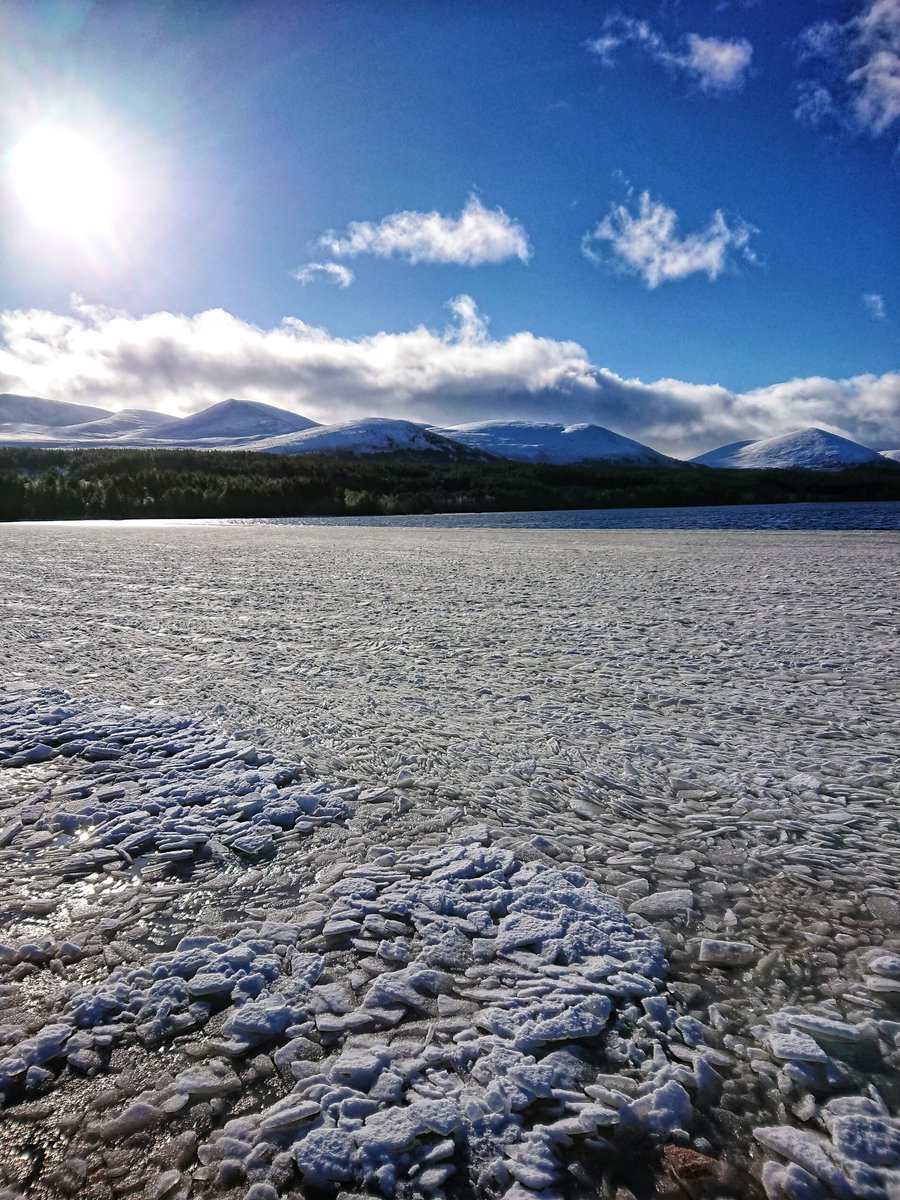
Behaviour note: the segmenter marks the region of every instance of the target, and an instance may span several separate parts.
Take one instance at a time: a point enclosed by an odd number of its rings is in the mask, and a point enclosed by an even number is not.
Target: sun
[[[13,188],[32,222],[47,233],[77,236],[100,232],[107,228],[114,217],[120,200],[119,182],[107,159],[98,147],[79,133],[65,128],[43,125],[27,132],[12,149],[8,162]]]

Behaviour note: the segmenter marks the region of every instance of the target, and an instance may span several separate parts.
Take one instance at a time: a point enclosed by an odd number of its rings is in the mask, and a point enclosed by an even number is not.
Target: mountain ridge
[[[147,449],[171,447],[205,450],[243,450],[292,455],[307,453],[363,454],[442,453],[449,458],[491,457],[534,464],[567,465],[596,462],[637,466],[681,466],[685,461],[665,455],[645,444],[597,424],[494,419],[443,426],[378,415],[322,425],[299,413],[260,402],[228,398],[182,419],[150,409],[126,408],[117,411],[5,392],[0,395],[0,445],[64,449],[92,448]],[[769,438],[729,443],[688,460],[691,466],[828,470],[866,463],[893,463],[898,451],[878,451],[814,426]]]

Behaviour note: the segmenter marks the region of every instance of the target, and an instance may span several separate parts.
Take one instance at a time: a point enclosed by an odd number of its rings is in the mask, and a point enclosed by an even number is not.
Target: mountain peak
[[[639,465],[673,464],[674,460],[636,441],[598,425],[580,423],[568,424],[521,420],[490,420],[459,425],[436,431],[469,447],[502,457],[524,461],[562,464],[590,460],[627,462]]]
[[[758,441],[732,443],[708,452],[692,460],[695,464],[721,468],[732,467],[751,469],[796,469],[825,470],[881,461],[881,456],[876,452],[856,442],[817,427],[809,427]]]
[[[228,438],[257,439],[292,433],[315,427],[317,423],[299,414],[263,403],[229,398],[188,417],[173,421],[154,432],[154,438],[160,440],[189,441],[210,438]]]
[[[312,428],[298,433],[267,439],[254,445],[254,449],[283,454],[316,453],[388,454],[397,452],[442,453],[450,457],[470,452],[449,435],[406,420],[380,417],[371,417]]]

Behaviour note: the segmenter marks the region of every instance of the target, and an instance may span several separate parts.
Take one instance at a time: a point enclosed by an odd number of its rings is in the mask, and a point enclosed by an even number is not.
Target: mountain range
[[[241,449],[277,454],[332,453],[377,454],[405,452],[434,454],[449,458],[503,458],[526,462],[566,464],[588,461],[606,461],[646,466],[676,466],[682,462],[599,425],[493,420],[441,428],[399,419],[376,417],[323,425],[296,413],[263,403],[228,399],[183,419],[150,410],[125,408],[117,412],[44,398],[0,393],[0,445],[66,449],[89,448],[149,448]],[[716,468],[796,468],[827,470],[868,463],[897,462],[900,450],[876,451],[823,429],[809,428],[767,439],[737,442],[707,452],[691,460],[692,464]]]

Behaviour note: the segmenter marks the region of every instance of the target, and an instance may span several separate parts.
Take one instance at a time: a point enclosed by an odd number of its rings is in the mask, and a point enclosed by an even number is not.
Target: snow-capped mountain
[[[124,409],[118,412],[108,413],[99,419],[65,428],[66,437],[104,438],[131,437],[143,434],[155,436],[156,430],[173,422],[172,415],[151,410],[135,409]]]
[[[406,420],[374,417],[313,428],[294,434],[262,440],[254,443],[252,449],[281,454],[324,453],[343,453],[366,454],[404,452],[430,452],[453,456],[460,455],[461,446],[449,437],[426,427]]]
[[[65,428],[107,417],[110,411],[101,408],[3,392],[0,396],[0,426],[29,426]]]
[[[259,439],[293,433],[316,427],[316,422],[298,414],[264,403],[237,400],[232,398],[213,405],[189,417],[176,420],[172,419],[153,433],[154,439],[164,441],[191,442],[210,439]]]
[[[175,446],[207,450],[236,449],[293,455],[307,453],[439,453],[449,457],[495,457],[526,462],[564,464],[592,461],[652,466],[679,466],[677,461],[639,442],[598,425],[506,420],[492,420],[442,427],[377,416],[322,426],[302,415],[265,403],[227,399],[184,419],[149,409],[128,408],[117,411],[5,392],[0,395],[0,445],[68,449],[106,447],[145,449]],[[835,469],[858,464],[900,461],[900,450],[875,451],[825,430],[811,428],[769,439],[737,442],[693,458],[692,463],[714,467]]]
[[[719,468],[782,469],[797,468],[815,470],[839,469],[850,466],[884,461],[880,454],[851,440],[815,427],[804,429],[764,440],[736,442],[710,451],[691,460],[695,464]]]
[[[567,425],[541,422],[492,420],[438,429],[441,434],[465,445],[500,457],[525,461],[563,464],[589,460],[619,461],[643,465],[671,465],[676,461],[636,441],[597,425],[587,424]]]

